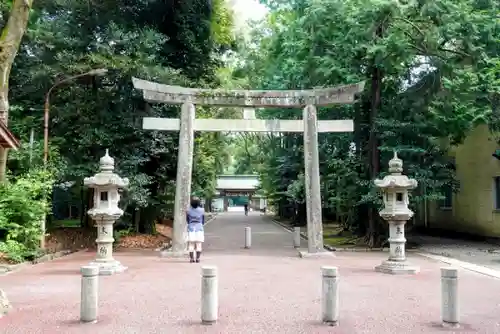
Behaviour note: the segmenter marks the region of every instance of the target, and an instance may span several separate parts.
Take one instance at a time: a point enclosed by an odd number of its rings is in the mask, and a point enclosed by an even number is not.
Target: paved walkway
[[[271,222],[260,213],[256,212],[250,212],[248,216],[244,216],[244,212],[229,212],[220,214],[217,218],[208,224],[205,231],[206,241],[203,246],[208,255],[215,254],[223,255],[232,254],[239,254],[265,256],[290,257],[296,258],[298,252],[293,247],[292,234],[282,227]],[[250,227],[252,234],[252,246],[250,250],[244,249],[244,239],[245,227]],[[304,239],[301,246],[306,247],[306,242]]]
[[[448,332],[440,327],[440,294],[439,263],[420,257],[412,257],[411,261],[421,267],[421,274],[413,276],[394,276],[375,273],[373,268],[388,255],[381,253],[341,253],[329,259],[299,259],[291,246],[291,234],[256,213],[246,217],[240,213],[221,214],[207,226],[205,252],[202,264],[216,265],[219,270],[219,322],[212,326],[201,326],[200,321],[200,265],[178,260],[159,258],[157,252],[119,252],[115,257],[130,268],[126,273],[100,278],[100,307],[98,324],[79,324],[80,277],[77,270],[92,259],[93,253],[78,253],[52,262],[40,264],[0,278],[0,285],[7,293],[15,309],[0,321],[0,333],[7,334],[49,334],[96,333],[102,334],[207,333],[289,334],[309,333],[381,334],[392,333],[439,333]],[[500,332],[498,292],[500,281],[460,269],[460,296],[462,329],[449,332],[491,334]],[[341,316],[339,326],[334,328],[325,326],[319,321],[321,284],[320,269],[322,265],[337,265],[341,274],[340,297]],[[253,247],[249,250],[242,249],[245,225],[253,229]]]

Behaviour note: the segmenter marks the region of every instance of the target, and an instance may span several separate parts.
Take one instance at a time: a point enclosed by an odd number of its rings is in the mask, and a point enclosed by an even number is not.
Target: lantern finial
[[[112,172],[114,169],[114,159],[110,156],[109,155],[109,149],[106,149],[105,154],[100,160],[99,162],[101,171],[107,171]]]
[[[403,171],[403,161],[397,156],[397,152],[398,151],[394,150],[394,154],[393,158],[389,161],[389,172],[392,174],[398,175],[402,173]]]

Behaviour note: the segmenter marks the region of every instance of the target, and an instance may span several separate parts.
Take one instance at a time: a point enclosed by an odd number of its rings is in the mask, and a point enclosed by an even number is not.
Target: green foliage
[[[49,210],[48,196],[52,190],[53,180],[52,175],[48,172],[40,170],[33,170],[17,178],[12,177],[4,184],[0,185],[0,232],[2,235],[2,241],[0,241],[0,251],[7,254],[10,259],[17,262],[27,258],[32,257],[37,254],[41,236],[41,224]]]
[[[27,174],[33,170],[40,170],[45,169],[50,176],[55,180],[61,180],[64,176],[66,172],[66,164],[63,158],[60,154],[58,147],[53,145],[49,147],[50,160],[45,167],[43,160],[43,141],[35,141],[31,144],[27,141],[22,140],[21,143],[21,147],[17,150],[9,153],[8,164],[9,169],[13,177],[22,176]],[[14,131],[17,130],[14,126]]]
[[[250,133],[244,133],[234,136],[231,144],[232,160],[232,164],[228,172],[234,174],[254,174],[258,172],[258,167],[262,158],[258,144],[261,136]]]
[[[200,133],[195,135],[195,142],[193,170],[193,174],[192,193],[198,196],[209,199],[212,198],[215,192],[216,180],[218,174],[222,174],[225,168],[229,163],[230,156],[228,149],[229,140],[224,134],[218,133]],[[197,118],[221,118],[226,116],[219,108],[198,108]]]
[[[0,252],[6,255],[9,261],[16,263],[20,263],[29,260],[33,260],[36,256],[40,254],[37,250],[31,250],[23,244],[14,240],[7,240],[5,241],[0,241]]]
[[[253,87],[264,89],[296,89],[333,86],[365,80],[366,86],[357,103],[347,106],[334,106],[317,110],[319,119],[355,119],[354,134],[320,134],[319,139],[324,217],[334,219],[347,227],[367,235],[370,245],[380,242],[383,225],[376,221],[374,211],[380,207],[380,197],[372,182],[374,178],[384,176],[393,150],[397,150],[404,163],[405,173],[417,179],[420,185],[411,198],[411,205],[417,207],[422,201],[442,199],[445,188],[457,189],[452,159],[447,154],[448,146],[442,144],[442,138],[453,144],[459,144],[474,125],[484,121],[494,130],[498,130],[499,73],[498,68],[500,23],[497,3],[489,1],[478,2],[469,0],[407,3],[382,0],[349,0],[283,1],[264,1],[271,9],[269,16],[255,28],[252,41],[242,48],[244,60],[235,72],[246,76]],[[306,217],[300,213],[304,198],[303,175],[303,142],[301,136],[280,133],[280,137],[267,137],[256,144],[255,148],[262,152],[259,159],[254,159],[264,190],[279,214],[302,220]],[[301,119],[301,110],[266,109],[260,112],[262,118]],[[248,163],[245,156],[240,154],[235,165]]]
[[[103,77],[84,77],[59,86],[50,94],[50,117],[49,128],[50,150],[49,161],[58,170],[57,181],[63,184],[75,184],[70,190],[85,204],[90,203],[91,192],[82,188],[83,179],[97,172],[99,159],[107,147],[116,162],[116,172],[130,180],[130,186],[124,194],[121,204],[126,211],[125,219],[131,224],[133,219],[139,219],[139,230],[148,232],[155,216],[167,214],[172,210],[179,134],[172,132],[142,131],[142,118],[146,116],[161,117],[178,117],[180,107],[147,104],[139,91],[133,89],[131,81],[132,76],[173,85],[215,87],[220,84],[218,77],[221,54],[232,47],[234,37],[232,33],[232,14],[225,0],[209,1],[192,0],[177,2],[159,0],[126,2],[113,0],[95,3],[91,6],[78,0],[64,1],[35,1],[34,13],[11,75],[10,85],[13,108],[9,125],[24,142],[28,142],[31,129],[35,131],[35,141],[31,164],[38,164],[43,154],[39,150],[43,135],[43,106],[45,95],[51,86],[60,80],[98,68],[108,68],[108,74]],[[195,190],[204,194],[212,194],[216,175],[228,161],[224,135],[202,134],[197,139],[193,186]],[[9,164],[13,173],[23,173],[29,164],[29,155],[19,159],[14,155]],[[228,112],[217,108],[197,108],[197,117],[226,117]],[[82,213],[89,208],[84,205]]]
[[[230,48],[234,43],[234,35],[233,31],[234,25],[233,18],[233,14],[226,1],[227,0],[215,0],[211,1],[212,5],[212,15],[210,28],[216,45],[223,50]]]

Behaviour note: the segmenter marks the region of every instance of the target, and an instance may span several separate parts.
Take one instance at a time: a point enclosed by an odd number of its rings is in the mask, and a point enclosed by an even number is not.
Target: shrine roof
[[[239,191],[252,190],[256,190],[260,183],[257,175],[218,175],[217,180],[216,189],[221,190],[235,190]]]

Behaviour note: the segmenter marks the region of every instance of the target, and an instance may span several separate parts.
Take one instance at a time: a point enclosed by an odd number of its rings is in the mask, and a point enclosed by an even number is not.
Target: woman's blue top
[[[188,232],[195,232],[204,231],[203,226],[205,222],[204,219],[204,210],[202,207],[194,208],[190,207],[187,211],[187,226]]]

